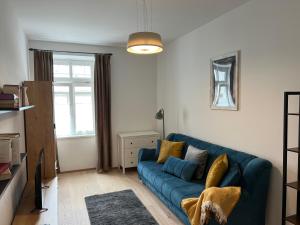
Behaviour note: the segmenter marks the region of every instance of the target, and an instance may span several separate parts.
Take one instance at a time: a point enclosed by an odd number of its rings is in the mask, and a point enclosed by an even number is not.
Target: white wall
[[[27,63],[28,59],[27,48],[27,40],[23,32],[20,27],[15,15],[7,1],[0,1],[0,86],[3,86],[3,84],[19,84],[23,81],[27,79],[28,71]],[[20,140],[21,144],[21,152],[25,152],[24,137],[24,130],[23,113],[14,113],[12,114],[8,114],[4,116],[0,116],[0,133],[7,132],[21,132],[21,136]]]
[[[17,20],[9,4],[4,0],[0,0],[0,87],[4,84],[18,84],[27,79],[28,72],[27,65],[27,40],[23,32],[20,28]],[[14,215],[14,211],[20,198],[26,182],[26,166],[24,163],[10,184],[5,193],[2,197],[0,203],[1,219],[0,224],[11,224]],[[24,130],[23,113],[11,113],[13,114],[0,115],[0,133],[9,132],[21,132],[20,145],[20,151],[25,152],[24,137]]]
[[[112,111],[112,130],[113,152],[113,166],[117,166],[117,153],[116,136],[118,132],[136,131],[153,130],[156,124],[154,117],[156,109],[156,58],[152,56],[137,56],[128,54],[124,48],[84,45],[48,42],[30,41],[29,44],[32,48],[56,50],[69,51],[112,53],[111,66],[112,71],[111,77]],[[94,168],[96,164],[97,155],[94,137],[83,138],[58,139],[59,158],[62,171],[79,170],[79,169]],[[33,61],[32,54],[30,54],[31,79],[33,79]]]
[[[75,170],[95,168],[97,161],[97,154],[96,141],[95,137],[83,137],[79,138],[77,137],[75,138],[66,138],[58,140],[59,161],[60,163],[61,171],[70,171]]]
[[[300,89],[299,61],[300,57],[300,2],[296,0],[254,0],[181,37],[167,45],[165,52],[158,57],[158,93],[157,97],[158,107],[164,106],[166,115],[166,132],[179,132],[256,155],[271,161],[274,167],[272,175],[267,213],[267,225],[280,225],[281,212],[282,158],[283,112],[283,94],[284,90],[295,91]],[[236,112],[230,111],[210,110],[209,103],[210,79],[209,59],[235,50],[241,50],[240,110]],[[295,178],[296,173],[295,155],[291,155],[288,170],[291,175],[290,179]],[[294,198],[289,194],[289,209],[294,208]],[[296,144],[294,131],[291,145]]]

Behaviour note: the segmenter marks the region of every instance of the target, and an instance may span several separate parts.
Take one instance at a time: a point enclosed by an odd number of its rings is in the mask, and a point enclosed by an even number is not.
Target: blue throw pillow
[[[191,181],[192,177],[193,177],[194,173],[198,166],[198,164],[192,161],[187,160],[183,160],[172,156],[170,156],[167,160],[162,168],[162,171],[178,177],[186,181]]]
[[[239,167],[238,163],[233,163],[230,167],[228,171],[225,175],[221,182],[220,187],[235,186],[240,186],[240,182],[242,174],[241,173],[240,167]]]
[[[161,143],[162,142],[159,138],[157,141],[157,145],[155,155],[155,159],[157,160],[159,156],[160,153]]]

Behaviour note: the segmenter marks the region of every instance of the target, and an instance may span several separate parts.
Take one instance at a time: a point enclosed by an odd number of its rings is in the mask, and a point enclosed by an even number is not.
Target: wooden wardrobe
[[[30,105],[36,106],[31,110],[25,112],[25,126],[26,142],[28,165],[28,180],[29,182],[34,180],[36,163],[41,149],[43,148],[45,153],[43,170],[42,172],[45,179],[49,179],[56,176],[56,144],[53,105],[53,87],[52,82],[46,81],[26,81],[23,86],[27,87],[27,94],[28,100]]]

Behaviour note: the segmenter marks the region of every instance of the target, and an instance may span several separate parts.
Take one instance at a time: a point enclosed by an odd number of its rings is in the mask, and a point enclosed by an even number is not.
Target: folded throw
[[[199,198],[192,198],[182,199],[181,206],[187,215],[191,224],[192,225],[203,225],[208,224],[211,217],[213,215],[219,224],[227,224],[227,219],[230,214],[239,200],[241,193],[241,187],[228,187],[220,188],[216,187],[212,187],[204,190],[201,194]]]

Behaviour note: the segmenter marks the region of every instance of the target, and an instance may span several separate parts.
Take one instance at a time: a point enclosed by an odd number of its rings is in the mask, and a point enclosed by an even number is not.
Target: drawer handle
[[[133,153],[134,152],[131,152],[131,156]]]
[[[132,145],[134,143],[131,142],[130,144]]]
[[[153,143],[154,143],[153,139],[152,142]]]

